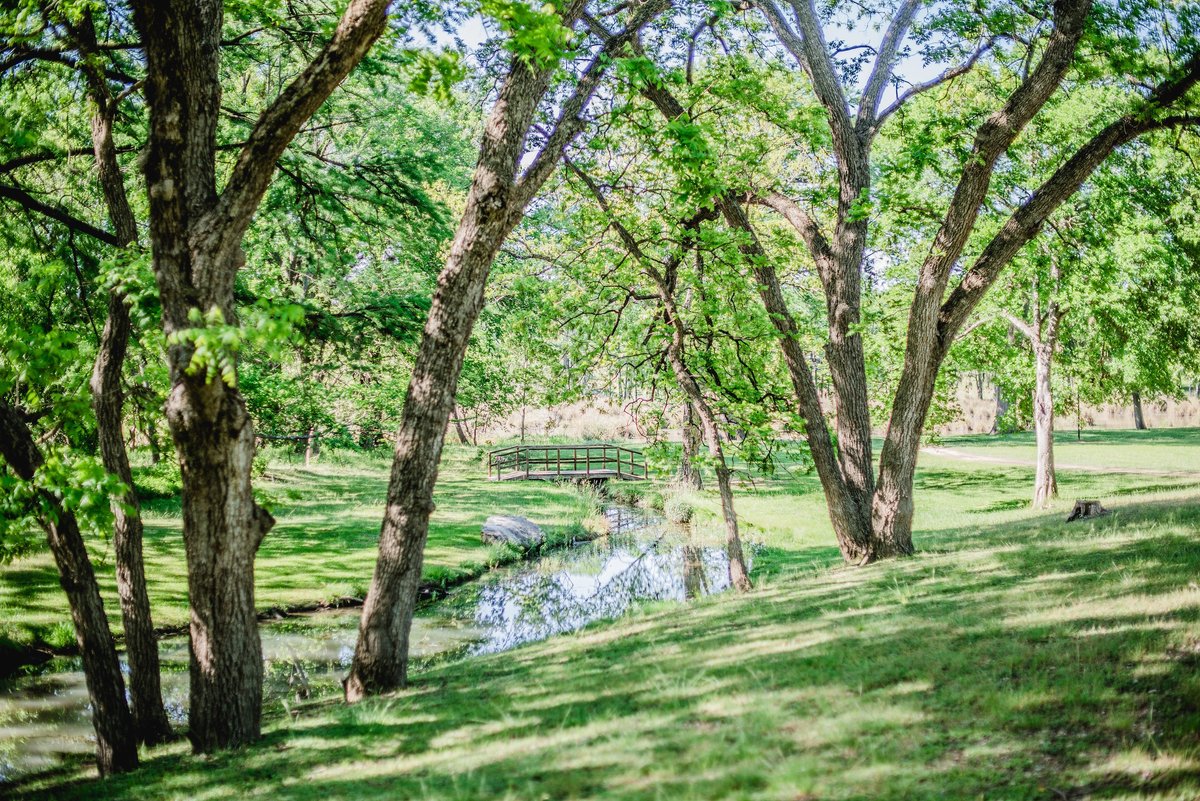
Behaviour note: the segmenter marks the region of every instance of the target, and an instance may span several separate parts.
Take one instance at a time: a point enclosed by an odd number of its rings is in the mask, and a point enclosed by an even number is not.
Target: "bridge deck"
[[[648,475],[643,454],[637,450],[620,446],[604,444],[584,444],[580,445],[520,445],[489,452],[488,471],[489,479],[498,481],[529,480],[615,479],[622,480],[645,480]]]

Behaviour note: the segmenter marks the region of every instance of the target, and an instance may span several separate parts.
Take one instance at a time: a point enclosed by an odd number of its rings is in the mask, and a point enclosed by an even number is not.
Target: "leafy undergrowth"
[[[751,595],[712,597],[688,606],[650,606],[626,619],[503,654],[444,665],[416,676],[411,690],[349,708],[331,700],[270,724],[261,746],[200,760],[179,746],[153,753],[138,774],[99,782],[62,775],[22,788],[17,797],[73,799],[480,799],[602,798],[609,799],[1193,799],[1200,796],[1200,587],[1200,496],[1180,495],[1123,507],[1097,522],[1065,524],[1056,513],[987,526],[943,530],[914,558],[857,569],[827,566],[821,553],[775,549]]]

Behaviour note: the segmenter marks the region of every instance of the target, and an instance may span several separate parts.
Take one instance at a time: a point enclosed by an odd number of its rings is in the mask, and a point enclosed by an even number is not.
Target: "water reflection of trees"
[[[554,570],[531,568],[512,572],[480,585],[475,600],[474,621],[486,631],[485,639],[472,649],[477,653],[491,653],[577,629],[593,621],[620,617],[638,602],[669,600],[682,601],[728,588],[728,560],[723,548],[702,546],[688,542],[642,515],[616,517],[610,514],[610,525],[624,533],[611,535],[589,546],[576,548],[566,554]]]

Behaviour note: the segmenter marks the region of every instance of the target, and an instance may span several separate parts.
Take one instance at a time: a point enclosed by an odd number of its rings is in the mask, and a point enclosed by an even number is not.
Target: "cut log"
[[[1072,511],[1065,522],[1070,522],[1081,519],[1093,518],[1103,516],[1109,514],[1110,510],[1105,509],[1099,501],[1089,500],[1077,500]]]

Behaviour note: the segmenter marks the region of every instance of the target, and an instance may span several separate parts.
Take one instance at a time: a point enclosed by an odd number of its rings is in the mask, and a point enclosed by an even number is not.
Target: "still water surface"
[[[688,599],[725,590],[729,586],[727,557],[722,547],[698,544],[690,531],[628,508],[614,507],[606,511],[611,533],[594,541],[579,543],[533,560],[493,571],[418,611],[410,640],[415,671],[437,660],[498,652],[582,627],[594,621],[622,616],[639,602]],[[94,744],[86,687],[77,659],[60,659],[40,674],[0,685],[0,783],[55,766],[66,759],[93,754]],[[261,624],[265,672],[264,701],[268,714],[286,709],[312,694],[326,694],[338,687],[352,660],[360,609],[352,608],[297,615]],[[160,640],[164,698],[169,716],[177,726],[187,722],[187,639],[182,635]]]

